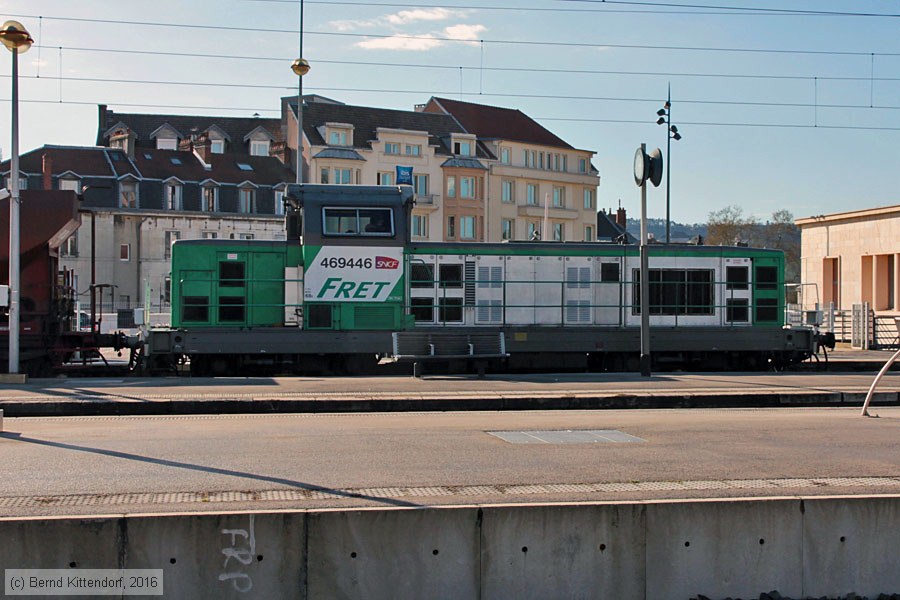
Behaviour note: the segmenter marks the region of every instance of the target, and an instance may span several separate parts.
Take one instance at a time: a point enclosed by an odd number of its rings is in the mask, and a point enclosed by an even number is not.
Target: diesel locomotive
[[[177,240],[172,246],[172,326],[148,330],[144,357],[150,370],[165,371],[186,363],[195,374],[369,372],[380,363],[404,361],[493,370],[548,369],[615,371],[638,369],[640,344],[640,249],[634,244],[541,241],[492,243],[414,241],[409,230],[415,197],[408,186],[301,185],[287,186],[286,240]],[[784,258],[780,250],[654,243],[649,250],[651,353],[654,368],[750,370],[785,367],[815,355],[821,340],[811,327],[785,327]]]

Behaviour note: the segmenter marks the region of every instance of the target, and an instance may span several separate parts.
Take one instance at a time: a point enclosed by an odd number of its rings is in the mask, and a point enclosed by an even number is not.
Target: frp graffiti
[[[221,549],[221,553],[225,556],[223,567],[223,572],[219,574],[218,580],[222,582],[230,581],[235,590],[242,593],[249,592],[253,586],[252,577],[244,571],[247,566],[251,565],[256,554],[256,542],[254,526],[254,515],[249,515],[249,529],[222,529],[220,533],[230,537],[230,546]]]

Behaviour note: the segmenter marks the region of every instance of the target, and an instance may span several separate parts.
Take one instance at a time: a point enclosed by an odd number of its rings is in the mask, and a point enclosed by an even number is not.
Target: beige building
[[[520,111],[516,110],[433,97],[421,110],[450,115],[470,133],[477,136],[477,140],[493,158],[486,163],[488,168],[485,210],[486,238],[491,241],[510,240],[528,240],[540,236],[543,240],[566,241],[596,241],[597,189],[601,177],[591,163],[594,151],[576,149]]]
[[[804,285],[803,302],[804,308],[810,308],[817,302],[824,306],[832,304],[838,309],[849,310],[853,305],[868,302],[876,314],[900,314],[900,206],[889,206],[799,219],[794,222],[801,228],[801,280]]]
[[[434,98],[410,112],[347,105],[315,97],[304,97],[303,113],[305,181],[318,183],[396,185],[397,167],[411,168],[417,202],[412,215],[413,240],[454,241],[489,241],[543,239],[563,241],[596,241],[597,214],[596,197],[599,175],[590,163],[594,152],[574,148],[518,110]],[[296,98],[284,98],[287,145],[296,148]]]

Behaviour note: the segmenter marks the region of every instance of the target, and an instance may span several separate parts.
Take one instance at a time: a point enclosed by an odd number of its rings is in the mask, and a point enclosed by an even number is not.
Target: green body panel
[[[172,260],[172,327],[235,327],[280,326],[284,321],[284,288],[285,266],[299,266],[301,257],[299,247],[282,242],[189,240],[173,243]],[[222,264],[231,270],[231,279],[221,279]]]

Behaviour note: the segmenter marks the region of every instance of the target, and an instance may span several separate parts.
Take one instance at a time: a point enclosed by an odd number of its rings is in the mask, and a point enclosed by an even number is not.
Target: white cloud
[[[430,9],[424,9],[404,10],[392,15],[385,16],[388,23],[395,25],[402,25],[418,21],[434,21],[447,20],[451,18],[461,18],[468,15],[468,11],[450,10],[443,8],[434,8]]]
[[[386,38],[371,39],[357,43],[356,46],[364,49],[373,50],[392,50],[417,51],[428,50],[442,46],[444,42],[430,35],[413,37],[405,37],[400,35],[396,35]]]
[[[470,40],[475,41],[480,40],[479,35],[488,29],[482,25],[476,25],[458,24],[460,25],[449,26],[444,29],[446,36],[456,40]]]
[[[435,8],[431,9],[421,9],[403,10],[393,14],[385,15],[371,19],[334,21],[328,24],[340,31],[349,31],[357,29],[384,26],[398,26],[423,21],[438,21],[466,17],[472,11],[462,10],[451,10],[443,8]]]

